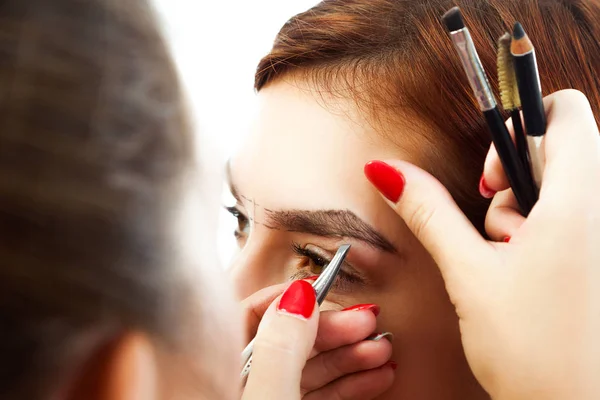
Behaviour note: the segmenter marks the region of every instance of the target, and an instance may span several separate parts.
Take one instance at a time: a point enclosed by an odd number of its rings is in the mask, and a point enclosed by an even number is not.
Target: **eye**
[[[324,255],[321,255],[311,248],[303,247],[297,243],[293,243],[292,246],[294,253],[300,257],[300,263],[298,266],[298,271],[292,277],[292,279],[302,279],[314,275],[320,275],[324,269],[330,262],[330,258]],[[358,276],[347,271],[342,267],[334,284],[339,289],[347,289],[348,285],[360,283],[364,283],[364,281]]]
[[[294,242],[293,246],[294,252],[298,255],[302,257],[302,263],[299,267],[307,268],[311,275],[320,275],[327,264],[330,262],[322,256],[314,252],[302,247]]]
[[[237,227],[234,232],[234,235],[241,247],[244,245],[250,233],[250,222],[247,216],[242,213],[235,205],[231,207],[225,207],[226,211],[228,211],[231,215],[237,219]]]

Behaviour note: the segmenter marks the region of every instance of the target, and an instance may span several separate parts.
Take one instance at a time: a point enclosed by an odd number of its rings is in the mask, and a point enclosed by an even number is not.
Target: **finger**
[[[598,185],[600,174],[600,139],[597,125],[588,100],[582,93],[574,90],[565,90],[549,96],[545,100],[548,126],[545,138],[545,154],[546,160],[541,198],[545,189],[549,189],[555,193],[549,197],[557,196],[568,201],[571,207],[577,207],[577,203],[569,202],[587,198],[586,193],[590,191],[590,186]]]
[[[502,241],[507,242],[514,236],[526,219],[521,215],[520,208],[512,190],[509,189],[497,194],[494,198],[486,215],[485,226],[486,232],[492,240],[498,242]]]
[[[246,330],[248,334],[248,338],[254,337],[259,324],[264,314],[273,301],[285,291],[293,282],[287,282],[267,287],[253,294],[241,302],[243,313],[246,323]],[[317,278],[315,277],[303,279],[312,283]]]
[[[246,331],[249,339],[253,337],[264,314],[274,300],[283,293],[285,289],[289,287],[290,281],[282,284],[271,286],[258,291],[241,302],[242,309],[246,324]]]
[[[394,371],[396,367],[395,363],[390,362],[382,367],[346,376],[316,391],[308,393],[303,399],[306,400],[327,400],[331,399],[342,400],[369,400],[374,399],[386,392],[392,386],[394,379]]]
[[[372,311],[366,310],[360,311],[329,311],[321,313],[317,338],[315,344],[315,352],[313,355],[326,351],[362,341],[374,331],[377,323],[375,314]]]
[[[492,144],[485,161],[483,173],[480,185],[480,191],[484,197],[489,198],[492,196],[486,196],[486,188],[488,193],[494,193],[506,190],[511,187],[505,173],[497,152],[494,145]],[[514,141],[514,132],[512,119],[509,119],[506,123],[509,132]]]
[[[364,341],[323,353],[308,361],[303,373],[301,383],[302,393],[310,392],[325,386],[333,381],[346,375],[379,367],[385,364],[390,358],[392,354],[392,345],[390,341],[386,339],[381,339],[377,341]]]
[[[265,314],[260,324],[255,341],[252,366],[244,392],[243,399],[249,400],[268,399],[290,399],[299,398],[301,374],[316,337],[318,325],[319,314],[315,291],[311,284],[305,281],[296,281],[289,286],[281,297],[271,305]]]
[[[581,92],[574,90],[562,90],[544,98],[544,104],[547,115],[547,130],[545,144],[546,165],[543,174],[547,178],[553,176],[572,187],[581,189],[587,185],[580,185],[582,179],[589,178],[589,173],[599,171],[591,165],[598,165],[599,139],[598,127],[588,100]],[[484,170],[484,180],[486,187],[493,191],[501,191],[507,189],[509,185],[496,150],[492,145],[486,160]],[[571,182],[570,178],[579,178]],[[565,191],[565,185],[559,189]],[[548,176],[548,170],[553,171]]]
[[[403,161],[391,161],[387,163],[376,161],[365,165],[365,174],[389,204],[404,221],[412,232],[428,251],[436,262],[442,273],[451,297],[460,293],[463,284],[476,285],[474,267],[491,258],[488,253],[492,248],[481,236],[458,207],[444,186],[428,173],[415,166]]]

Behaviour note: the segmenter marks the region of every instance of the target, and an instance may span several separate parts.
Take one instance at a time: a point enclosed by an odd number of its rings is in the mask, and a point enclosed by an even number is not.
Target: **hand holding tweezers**
[[[319,306],[321,305],[327,295],[337,276],[351,246],[349,245],[341,245],[335,255],[319,277],[312,285],[316,294],[316,300]],[[243,367],[240,377],[244,380],[248,375],[251,368],[254,339],[246,346],[241,355]]]

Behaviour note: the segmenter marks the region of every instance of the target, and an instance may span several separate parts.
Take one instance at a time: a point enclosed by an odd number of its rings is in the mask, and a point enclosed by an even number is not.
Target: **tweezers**
[[[326,297],[338,274],[351,246],[349,245],[341,245],[335,255],[330,262],[325,268],[317,280],[312,285],[316,294],[316,300],[319,306],[320,306]],[[246,347],[241,354],[242,362],[244,366],[240,375],[241,380],[246,379],[250,371],[252,362],[252,356],[255,340],[253,339]]]

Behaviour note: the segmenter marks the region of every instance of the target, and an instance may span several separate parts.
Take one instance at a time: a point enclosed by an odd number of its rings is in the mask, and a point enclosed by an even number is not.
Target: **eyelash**
[[[226,205],[225,210],[238,220],[238,226],[234,232],[234,235],[236,239],[240,240],[245,238],[246,234],[243,233],[243,228],[241,231],[239,227],[249,224],[249,220],[236,206],[232,206],[228,207]]]
[[[314,252],[303,247],[299,244],[294,242],[292,245],[293,252],[299,257],[308,259],[318,267],[323,268],[331,261]],[[343,270],[340,270],[337,278],[333,285],[339,289],[347,289],[347,285],[362,283],[362,280],[358,277],[351,274]],[[299,271],[290,278],[293,279],[303,279],[315,274],[310,272],[310,274],[306,271]]]

